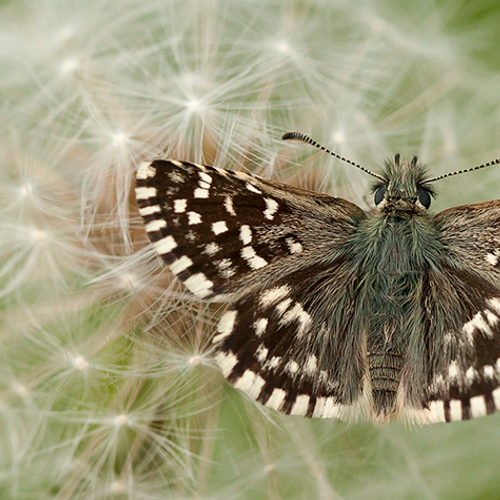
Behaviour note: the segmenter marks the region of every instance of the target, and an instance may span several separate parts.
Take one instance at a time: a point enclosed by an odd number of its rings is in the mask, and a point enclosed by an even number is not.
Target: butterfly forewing
[[[173,160],[159,160],[140,165],[137,177],[136,196],[148,235],[159,254],[177,277],[187,285],[190,290],[201,298],[215,300],[258,288],[284,275],[305,261],[322,259],[325,252],[340,246],[354,228],[356,219],[365,216],[363,211],[345,200],[289,188],[248,174]],[[326,232],[326,224],[334,224],[334,232]]]

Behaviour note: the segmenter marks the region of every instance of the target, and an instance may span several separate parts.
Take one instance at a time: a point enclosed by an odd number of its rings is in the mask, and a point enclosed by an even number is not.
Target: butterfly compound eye
[[[374,201],[375,205],[379,205],[383,200],[386,192],[386,187],[381,187],[377,189],[374,195]]]
[[[430,207],[431,203],[431,198],[430,194],[427,190],[423,189],[419,189],[417,193],[419,201],[427,210]]]

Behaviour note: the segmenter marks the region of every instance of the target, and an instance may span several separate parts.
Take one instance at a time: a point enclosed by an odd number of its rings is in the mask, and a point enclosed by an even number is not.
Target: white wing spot
[[[312,354],[310,355],[309,355],[307,359],[304,367],[304,371],[309,374],[314,374],[317,370],[317,359],[316,355]]]
[[[218,352],[215,356],[215,358],[225,378],[229,377],[233,369],[238,362],[237,358],[234,354],[230,352],[226,353],[222,352]]]
[[[459,400],[450,400],[450,419],[454,421],[458,420],[462,420],[462,402]]]
[[[135,191],[136,193],[136,199],[139,200],[144,200],[156,197],[157,195],[157,189],[152,187],[136,187]]]
[[[262,191],[258,189],[254,186],[251,184],[247,182],[246,184],[246,188],[250,191],[254,192],[258,194],[262,194]]]
[[[183,168],[185,166],[179,161],[174,159],[171,159],[167,160],[175,166],[179,168]]]
[[[265,267],[268,263],[266,260],[256,254],[254,249],[250,246],[245,246],[241,251],[241,255],[247,262],[250,267],[255,270]]]
[[[219,221],[212,224],[212,230],[215,235],[217,235],[225,232],[229,230],[225,221]]]
[[[190,258],[186,256],[182,256],[171,264],[170,263],[170,268],[172,272],[176,275],[184,271],[190,267],[193,263],[193,262]]]
[[[212,256],[219,252],[220,248],[219,245],[213,242],[206,244],[204,252],[205,251],[207,254]]]
[[[268,318],[258,318],[254,323],[254,329],[257,336],[261,336],[266,330],[268,323]]]
[[[194,198],[202,199],[203,198],[207,198],[209,197],[209,193],[208,189],[200,188],[196,188],[194,191]]]
[[[260,300],[262,306],[266,307],[275,303],[281,299],[287,296],[290,292],[290,288],[287,284],[279,287],[273,288],[262,293]]]
[[[247,245],[251,243],[252,239],[252,233],[249,225],[242,225],[240,229],[240,236],[239,234],[240,239],[244,245]]]
[[[264,211],[264,215],[267,219],[271,220],[273,219],[275,214],[278,209],[278,203],[273,199],[269,198],[265,198],[264,200],[266,204],[266,210]]]
[[[154,246],[159,255],[167,254],[177,247],[177,244],[172,236],[168,236],[166,237],[161,239],[153,243]]]
[[[152,178],[155,176],[156,172],[156,168],[152,166],[151,162],[142,162],[139,166],[139,167],[137,171],[136,178],[140,180],[144,180],[148,178]]]
[[[491,365],[487,365],[483,367],[483,373],[485,378],[494,378],[495,376],[495,368]]]
[[[295,320],[299,321],[298,335],[302,335],[305,331],[309,325],[311,321],[311,317],[302,307],[300,303],[295,303],[294,307],[285,313],[282,319],[281,318],[281,323],[286,323],[291,322]]]
[[[215,343],[219,343],[231,334],[234,328],[237,316],[237,312],[231,310],[223,314],[220,319],[217,330],[218,334],[214,336],[212,342]]]
[[[260,344],[256,351],[257,360],[261,363],[263,363],[266,361],[269,350],[263,345],[265,344]]]
[[[449,364],[448,373],[449,377],[453,379],[457,378],[460,370],[459,369],[456,361],[452,361],[450,365]]]
[[[237,388],[245,391],[255,398],[257,398],[265,384],[265,380],[261,377],[250,370],[246,370],[243,375],[234,385]]]
[[[228,195],[226,196],[225,197],[224,206],[229,214],[233,216],[236,216],[236,213],[234,209],[232,197]]]
[[[177,213],[183,213],[186,211],[187,203],[187,199],[179,199],[174,201],[174,212]]]
[[[476,379],[478,378],[479,374],[475,368],[471,366],[465,373],[465,378],[471,383]]]
[[[494,299],[489,299],[487,302],[487,304],[497,312],[500,314],[500,299],[498,298],[492,298]]]
[[[489,326],[483,317],[482,312],[478,312],[471,320],[464,324],[462,330],[467,336],[470,342],[473,342],[474,338],[473,334],[476,329],[480,330],[486,334],[490,338],[494,335]]]
[[[438,422],[445,422],[445,418],[444,403],[443,401],[433,401],[429,404],[430,418],[431,422],[437,423]]]
[[[187,213],[188,217],[188,225],[193,225],[200,224],[202,221],[201,215],[198,213],[191,211]]]
[[[154,205],[150,206],[139,208],[139,212],[143,217],[151,215],[157,213],[161,212],[161,207],[158,205]]]
[[[470,400],[470,405],[472,416],[475,417],[483,416],[487,414],[487,410],[485,397],[482,395],[477,395],[479,396],[472,397]]]
[[[497,255],[490,253],[485,256],[486,261],[492,265],[492,266],[496,266],[497,265],[499,261],[499,257]]]
[[[265,404],[266,406],[279,410],[282,405],[284,401],[286,396],[286,392],[281,389],[277,388],[275,389],[274,389],[269,398]]]
[[[191,276],[183,282],[183,283],[195,294],[202,298],[209,296],[212,292],[213,282],[207,279],[204,274],[198,273]]]
[[[289,308],[292,303],[292,299],[288,298],[280,302],[276,307],[276,309],[280,315],[283,315],[288,308]]]
[[[299,253],[303,251],[303,247],[301,243],[297,241],[294,241],[293,238],[287,238],[286,241],[288,247],[291,254]]]
[[[299,395],[296,399],[291,410],[290,414],[293,415],[301,415],[303,416],[307,414],[309,406],[310,398],[308,395]]]
[[[500,388],[496,388],[492,393],[492,395],[495,405],[496,409],[499,409],[500,407]]]
[[[298,372],[299,371],[299,367],[298,363],[293,360],[290,360],[285,366],[285,370],[289,372],[288,373],[292,375]]]
[[[281,363],[281,359],[283,359],[279,356],[274,356],[270,359],[269,359],[265,366],[265,368],[272,369],[276,368]]]
[[[165,220],[161,219],[157,219],[147,223],[145,226],[147,232],[153,232],[158,231],[168,226]]]
[[[212,176],[207,173],[202,171],[202,172],[199,173],[200,179],[204,182],[210,185],[212,182]]]

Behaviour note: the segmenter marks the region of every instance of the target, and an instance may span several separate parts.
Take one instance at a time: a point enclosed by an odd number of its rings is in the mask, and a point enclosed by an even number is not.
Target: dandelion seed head
[[[82,356],[81,355],[78,355],[74,356],[70,356],[71,363],[73,367],[77,370],[82,372],[87,370],[88,369],[90,365],[88,361]]]
[[[26,183],[20,186],[18,192],[19,190],[19,197],[22,199],[30,197],[33,195],[34,188],[32,183],[30,182],[26,182]]]
[[[332,139],[335,145],[340,145],[345,143],[346,141],[346,137],[345,133],[341,130],[336,130],[332,135]]]
[[[122,481],[115,481],[117,480],[113,481],[111,485],[110,490],[112,494],[122,494],[126,492],[126,487]]]
[[[68,76],[76,72],[80,65],[80,60],[76,57],[71,57],[64,60],[61,65],[60,68],[59,72],[61,76]]]
[[[125,145],[129,140],[129,136],[126,132],[122,131],[116,131],[112,133],[111,134],[112,145],[116,147],[121,147]]]
[[[31,239],[33,243],[40,243],[43,241],[48,239],[48,232],[44,230],[37,228],[33,228],[31,232]]]
[[[124,414],[122,414],[115,417],[113,422],[116,427],[122,427],[127,426],[131,424],[131,420],[128,415]]]
[[[203,359],[198,353],[197,355],[193,355],[189,360],[190,365],[193,366],[198,366],[202,363]]]
[[[205,107],[204,103],[199,99],[193,98],[185,102],[185,106],[187,111],[192,114],[203,112],[205,109]]]
[[[30,391],[26,385],[18,383],[13,383],[13,388],[14,392],[18,394],[21,398],[26,399],[30,396]]]

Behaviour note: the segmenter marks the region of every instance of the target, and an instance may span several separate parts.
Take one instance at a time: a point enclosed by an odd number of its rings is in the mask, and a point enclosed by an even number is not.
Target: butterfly
[[[365,417],[378,424],[398,420],[419,423],[451,422],[490,414],[500,408],[500,200],[454,207],[433,215],[428,211],[434,194],[432,182],[449,176],[499,163],[500,159],[469,169],[430,178],[416,158],[405,159],[396,154],[379,175],[330,151],[303,134],[294,132],[282,137],[307,142],[374,176],[374,208],[367,211],[340,197],[304,190],[254,175],[172,159],[141,163],[137,173],[136,198],[149,240],[172,273],[196,296],[206,301],[229,303],[213,339],[216,360],[226,380],[262,404],[286,414],[352,420]]]

